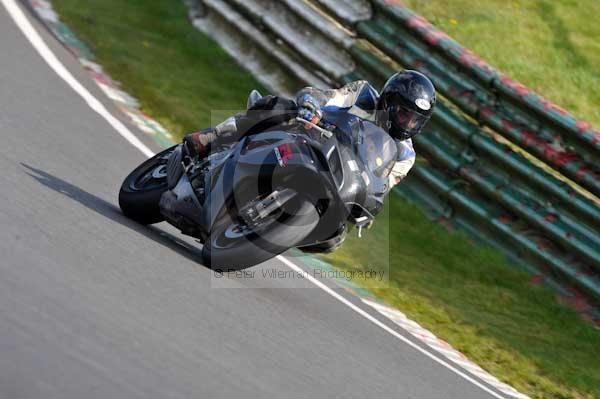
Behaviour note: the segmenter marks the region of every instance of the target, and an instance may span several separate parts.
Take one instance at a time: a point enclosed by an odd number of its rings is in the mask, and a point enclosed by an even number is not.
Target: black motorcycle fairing
[[[377,125],[341,110],[334,109],[326,112],[325,117],[328,122],[337,125],[336,135],[337,143],[340,154],[346,180],[344,185],[339,190],[339,200],[345,204],[351,204],[355,203],[362,204],[373,216],[381,210],[385,196],[389,191],[389,184],[388,177],[391,170],[398,157],[398,151],[397,146],[393,138]],[[353,205],[348,205],[350,212]]]
[[[367,186],[367,195],[361,204],[373,215],[378,214],[383,205],[385,197],[389,191],[389,175],[398,158],[398,149],[395,140],[375,124],[367,121],[361,121],[361,131],[360,140],[355,144],[356,152],[364,167],[362,174],[363,179]]]
[[[284,131],[271,131],[245,137],[234,146],[230,154],[219,167],[209,172],[210,192],[202,205],[203,209],[202,222],[208,232],[227,213],[235,217],[238,213],[239,209],[248,203],[268,195],[278,189],[289,188],[308,197],[313,204],[331,204],[337,190],[331,178],[328,167],[320,158],[319,144],[311,141],[308,137]],[[276,149],[284,147],[288,150],[285,160],[281,160],[281,154],[277,155]]]

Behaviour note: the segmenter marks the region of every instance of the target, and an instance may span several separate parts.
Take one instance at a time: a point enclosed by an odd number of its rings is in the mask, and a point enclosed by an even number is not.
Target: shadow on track
[[[171,234],[153,226],[143,226],[125,217],[121,212],[119,208],[108,202],[80,188],[46,172],[35,168],[23,163],[20,164],[28,170],[25,173],[36,180],[41,184],[79,203],[98,214],[122,225],[137,233],[142,235],[162,245],[192,261],[202,265],[201,250],[176,237]]]

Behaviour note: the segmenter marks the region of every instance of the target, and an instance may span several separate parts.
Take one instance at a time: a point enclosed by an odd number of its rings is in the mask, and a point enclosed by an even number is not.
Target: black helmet
[[[419,72],[411,70],[406,70],[395,74],[389,79],[383,88],[377,106],[377,121],[394,139],[405,140],[418,135],[432,115],[436,100],[436,91],[431,81],[426,76]]]

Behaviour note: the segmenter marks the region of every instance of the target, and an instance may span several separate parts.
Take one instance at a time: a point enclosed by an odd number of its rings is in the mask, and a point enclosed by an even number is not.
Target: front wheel
[[[160,213],[159,202],[162,195],[168,189],[167,176],[167,163],[170,156],[177,146],[173,146],[149,159],[143,163],[127,176],[121,187],[119,195],[119,205],[124,215],[142,224],[152,224],[164,221],[164,216]]]
[[[213,228],[209,237],[205,242],[202,254],[205,265],[209,266],[215,270],[239,270],[256,265],[274,257],[293,247],[303,240],[315,228],[319,221],[319,215],[314,205],[305,198],[298,196],[285,205],[285,209],[259,226],[250,227],[235,217],[226,216]]]

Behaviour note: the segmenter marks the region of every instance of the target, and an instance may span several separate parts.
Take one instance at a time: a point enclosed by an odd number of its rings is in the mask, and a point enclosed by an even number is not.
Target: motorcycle
[[[166,221],[203,244],[202,255],[204,264],[217,270],[238,270],[261,263],[295,246],[306,252],[319,252],[334,240],[341,244],[350,224],[355,225],[359,233],[372,224],[389,190],[388,177],[397,158],[397,147],[393,139],[376,125],[344,113],[326,112],[327,125],[319,125],[297,118],[263,132],[246,136],[232,145],[222,146],[203,159],[189,159],[182,144],[167,149],[141,164],[123,182],[119,196],[119,203],[124,215],[142,224],[151,224]]]

